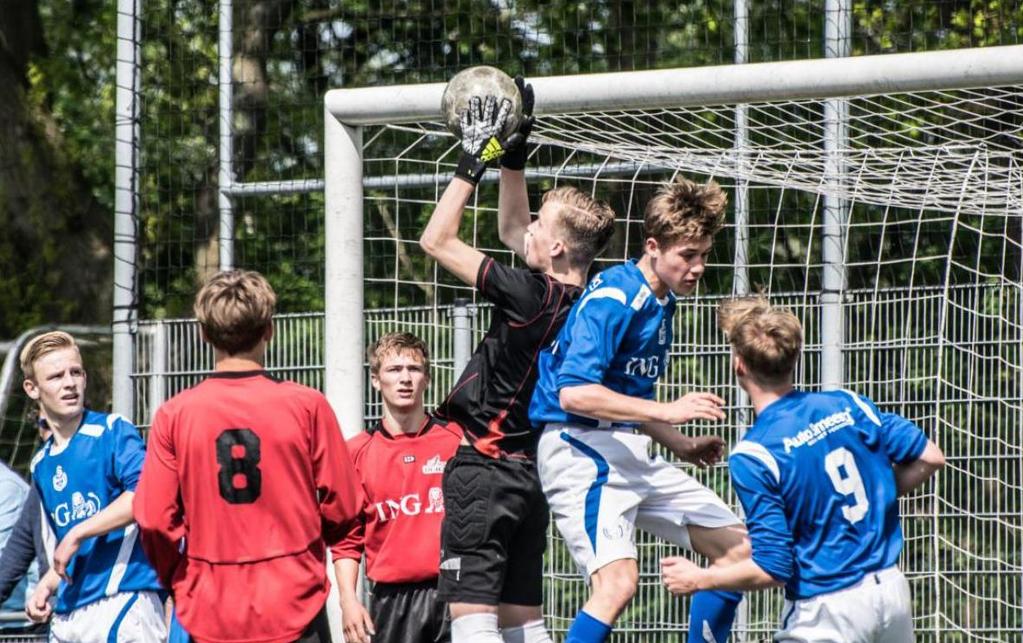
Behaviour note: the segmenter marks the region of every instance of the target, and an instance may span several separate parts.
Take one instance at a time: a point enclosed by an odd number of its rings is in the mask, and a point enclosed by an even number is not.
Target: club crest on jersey
[[[446,461],[442,461],[439,455],[435,455],[428,460],[422,467],[422,473],[426,475],[443,473],[446,465]]]
[[[66,488],[68,478],[62,467],[58,465],[52,479],[52,484],[55,491],[59,492]]]
[[[101,507],[101,502],[98,496],[92,492],[88,492],[86,496],[79,492],[73,492],[71,505],[69,508],[68,503],[62,503],[57,506],[52,513],[53,521],[60,527],[64,527],[74,521],[80,521],[90,517],[98,513]]]
[[[417,458],[413,455],[405,455],[402,459],[404,464],[410,464],[415,462]]]

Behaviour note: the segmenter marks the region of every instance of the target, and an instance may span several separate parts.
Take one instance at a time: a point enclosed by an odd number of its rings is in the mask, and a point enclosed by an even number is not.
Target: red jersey
[[[333,411],[321,393],[291,382],[282,382],[260,372],[220,372],[170,400],[158,410],[152,426],[146,458],[133,505],[145,550],[163,583],[174,595],[178,619],[196,641],[263,643],[295,641],[323,606],[328,592],[325,546],[335,549],[356,520],[364,499]]]
[[[359,560],[364,550],[366,557],[366,575],[375,582],[402,583],[426,581],[437,577],[440,558],[440,532],[444,509],[441,482],[444,468],[459,446],[462,436],[461,426],[428,416],[422,428],[415,434],[390,435],[380,423],[373,429],[349,439],[348,446],[366,494],[360,522],[342,543],[339,556]]]

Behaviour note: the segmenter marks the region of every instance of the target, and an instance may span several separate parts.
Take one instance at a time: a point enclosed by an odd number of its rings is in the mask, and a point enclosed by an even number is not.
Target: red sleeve
[[[170,589],[172,579],[182,557],[181,546],[185,533],[177,465],[171,430],[173,421],[162,408],[157,413],[151,428],[150,437],[145,459],[133,502],[133,513],[140,530],[141,540],[145,552],[164,587]]]
[[[336,545],[331,548],[334,559],[342,558],[360,560],[365,550],[365,530],[366,522],[364,513],[365,505],[359,515],[352,523],[348,531],[342,540]],[[365,499],[365,493],[363,488],[362,493]]]
[[[338,422],[325,397],[318,395],[314,415],[312,464],[321,517],[323,538],[336,558],[345,557],[341,545],[348,535],[357,527],[365,497],[355,469],[348,454]]]

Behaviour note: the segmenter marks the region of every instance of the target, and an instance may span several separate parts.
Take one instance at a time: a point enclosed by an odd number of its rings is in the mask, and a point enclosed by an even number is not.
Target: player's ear
[[[747,367],[740,356],[734,354],[733,359],[733,369],[735,373],[738,377],[745,377],[748,373]]]
[[[644,243],[644,249],[646,254],[650,255],[655,258],[659,256],[660,250],[659,244],[657,240],[652,237],[648,237]]]
[[[379,377],[378,373],[370,373],[371,384],[374,389],[379,392],[381,388],[380,383]]]
[[[27,378],[23,380],[23,389],[30,399],[34,400],[38,400],[40,396],[39,390],[36,384],[33,380]]]
[[[558,238],[553,241],[549,249],[549,257],[554,258],[567,254],[567,246],[563,239]]]
[[[274,333],[274,326],[272,320],[268,323],[264,333],[263,338],[268,344],[272,340]]]

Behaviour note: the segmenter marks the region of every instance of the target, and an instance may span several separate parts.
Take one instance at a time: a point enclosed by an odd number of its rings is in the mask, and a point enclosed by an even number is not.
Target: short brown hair
[[[791,377],[802,348],[803,334],[799,319],[790,310],[773,307],[763,296],[750,296],[722,302],[718,310],[718,325],[725,333],[735,352],[744,362],[754,379],[763,384],[774,385],[786,383]]]
[[[653,238],[662,246],[671,246],[685,239],[699,239],[714,236],[723,226],[728,196],[713,179],[704,185],[680,176],[675,182],[663,185],[646,205],[643,229],[645,238]]]
[[[194,312],[207,340],[216,348],[232,355],[250,350],[255,347],[265,334],[271,322],[276,302],[276,294],[266,279],[259,272],[244,270],[221,271],[209,279],[196,296],[194,307]]]
[[[587,267],[604,250],[614,232],[615,214],[613,210],[607,203],[600,201],[572,186],[562,186],[548,191],[543,195],[542,204],[550,202],[558,205],[558,219],[568,245],[568,258],[570,263],[578,267]]]
[[[73,348],[80,353],[79,348],[73,336],[63,331],[51,331],[36,336],[24,346],[19,356],[20,366],[25,379],[33,379],[35,375],[34,370],[34,363],[49,353],[68,348]]]
[[[405,332],[393,332],[382,335],[367,348],[367,359],[372,374],[378,374],[384,356],[390,354],[399,354],[407,352],[418,352],[421,356],[425,372],[429,377],[430,371],[430,364],[429,351],[424,341],[415,335]]]

